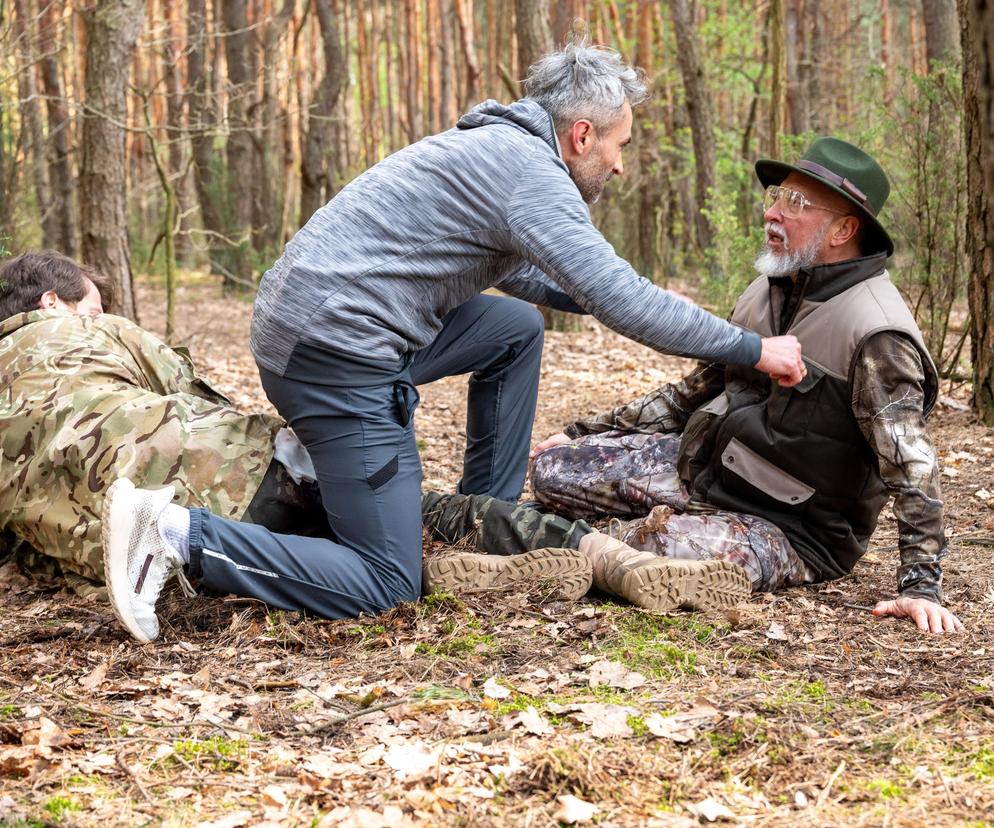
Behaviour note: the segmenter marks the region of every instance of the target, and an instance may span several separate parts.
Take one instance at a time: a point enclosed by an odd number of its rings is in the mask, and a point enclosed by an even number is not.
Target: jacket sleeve
[[[751,367],[758,362],[761,352],[760,338],[678,298],[638,275],[627,261],[617,256],[612,246],[592,224],[588,208],[567,173],[556,164],[536,157],[526,167],[509,200],[506,217],[512,243],[517,252],[549,276],[574,302],[612,329],[657,351]]]
[[[678,433],[682,431],[689,417],[696,409],[722,392],[724,388],[724,365],[702,362],[688,375],[678,382],[667,384],[645,396],[589,419],[579,420],[566,427],[565,433],[572,438],[614,430],[644,433]]]
[[[883,332],[872,336],[864,345],[857,359],[853,377],[852,408],[862,432],[878,458],[880,474],[894,499],[893,510],[898,523],[900,559],[897,575],[898,592],[904,597],[919,597],[942,603],[942,572],[940,562],[947,552],[943,524],[943,508],[936,451],[926,428],[924,412],[924,372],[919,352],[908,338],[899,333]]]
[[[505,293],[528,302],[566,312],[581,314],[586,314],[585,310],[580,306],[554,282],[539,269],[526,260],[520,268],[506,276],[494,286]]]

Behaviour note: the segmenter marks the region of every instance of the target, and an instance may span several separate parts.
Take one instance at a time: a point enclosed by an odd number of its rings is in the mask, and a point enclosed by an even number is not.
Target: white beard
[[[791,250],[785,228],[777,222],[767,222],[765,230],[780,234],[783,239],[784,253],[776,253],[766,244],[756,258],[754,265],[759,275],[769,278],[773,278],[793,275],[800,269],[814,264],[817,260],[820,248],[826,237],[832,221],[828,220],[817,235],[810,243],[800,250]]]

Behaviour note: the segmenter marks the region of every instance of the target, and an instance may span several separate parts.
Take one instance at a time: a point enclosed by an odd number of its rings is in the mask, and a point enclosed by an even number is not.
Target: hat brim
[[[764,188],[773,185],[779,185],[793,172],[812,179],[834,191],[851,203],[862,220],[866,222],[867,232],[865,239],[868,254],[885,250],[888,256],[893,255],[894,247],[892,239],[877,219],[862,205],[843,189],[812,173],[783,162],[767,159],[761,159],[755,163],[755,170],[758,178]]]

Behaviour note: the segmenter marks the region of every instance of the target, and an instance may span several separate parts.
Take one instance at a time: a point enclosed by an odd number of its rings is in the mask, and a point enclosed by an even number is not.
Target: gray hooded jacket
[[[426,138],[391,155],[356,178],[310,218],[262,280],[253,312],[251,347],[260,366],[284,376],[296,345],[313,346],[355,361],[394,364],[432,342],[440,330],[443,315],[490,286],[527,301],[570,310],[585,310],[615,331],[660,351],[747,366],[757,363],[761,348],[759,336],[731,325],[651,284],[619,256],[596,228],[560,154],[550,115],[537,103],[526,98],[507,106],[488,100],[461,118],[456,128]]]

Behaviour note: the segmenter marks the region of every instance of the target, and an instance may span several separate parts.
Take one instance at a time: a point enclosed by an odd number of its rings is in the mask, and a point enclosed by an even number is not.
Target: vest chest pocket
[[[767,415],[770,422],[779,425],[782,421],[790,408],[799,408],[818,405],[821,394],[822,381],[826,375],[823,370],[805,359],[806,376],[797,384],[789,388],[783,388],[774,383],[767,404]]]
[[[815,488],[792,476],[742,443],[736,438],[732,438],[721,455],[721,462],[725,470],[740,478],[777,501],[793,506],[799,505],[810,499],[815,492]]]

